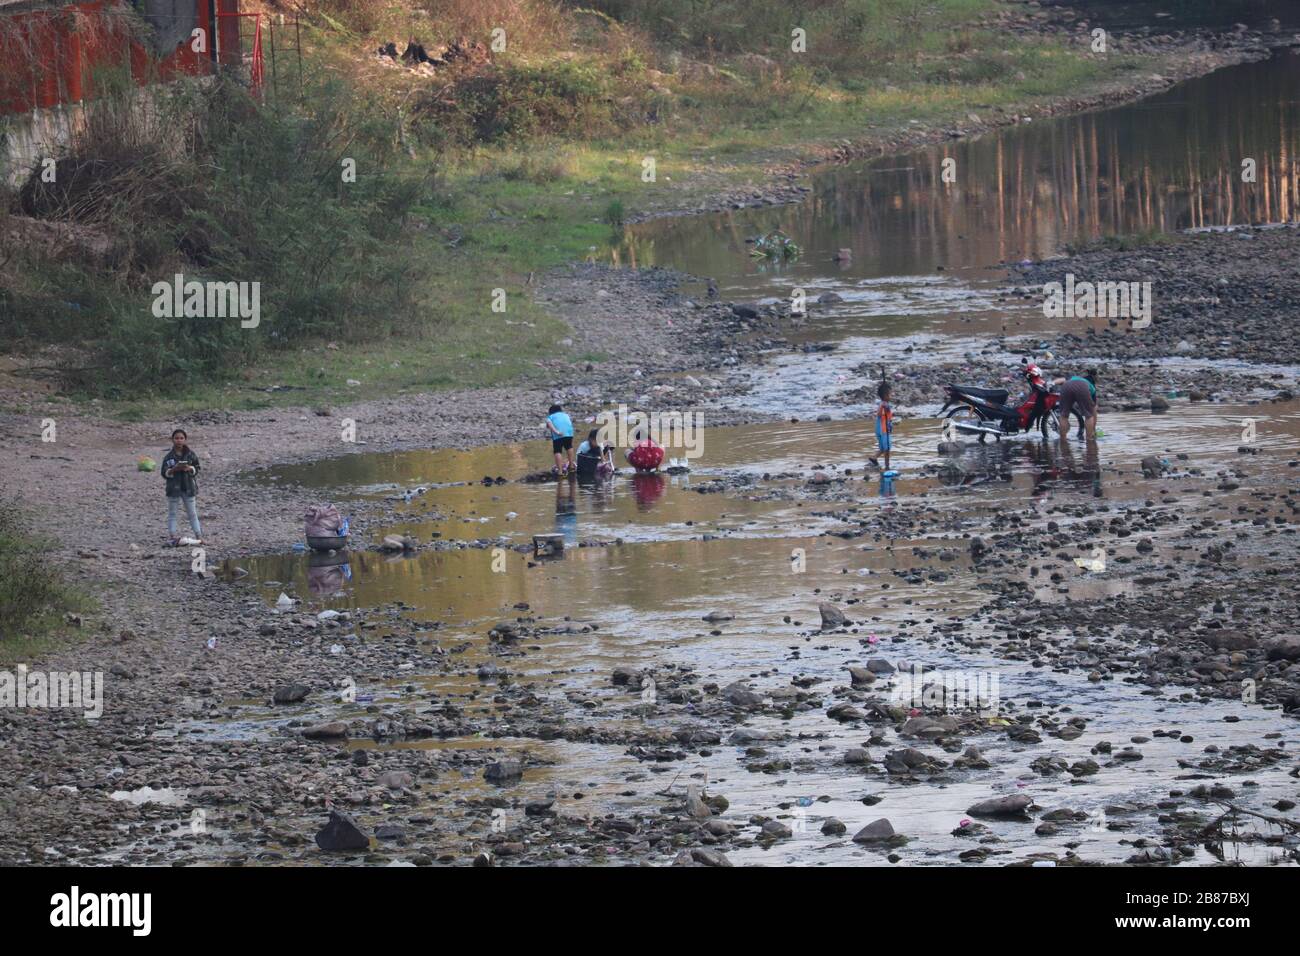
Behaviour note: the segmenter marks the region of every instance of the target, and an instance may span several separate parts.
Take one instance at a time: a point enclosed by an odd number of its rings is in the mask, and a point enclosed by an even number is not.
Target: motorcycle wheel
[[[950,419],[957,423],[966,423],[974,425],[982,424],[984,421],[971,407],[964,405],[959,405],[950,411],[945,417],[946,420]],[[978,438],[979,442],[983,443],[986,439],[986,434],[981,433]]]
[[[1054,410],[1044,413],[1040,421],[1040,428],[1043,438],[1047,438],[1053,436],[1059,436],[1060,430],[1060,422],[1058,413]]]

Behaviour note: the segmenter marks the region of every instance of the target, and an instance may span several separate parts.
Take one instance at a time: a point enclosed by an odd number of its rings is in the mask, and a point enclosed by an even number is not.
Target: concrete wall
[[[58,157],[70,142],[72,133],[84,119],[84,109],[81,104],[70,104],[24,114],[0,117],[0,181],[11,187],[18,187],[45,157]]]

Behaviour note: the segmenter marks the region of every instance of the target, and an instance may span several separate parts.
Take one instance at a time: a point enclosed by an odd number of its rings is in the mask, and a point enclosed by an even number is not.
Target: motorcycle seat
[[[995,404],[1006,404],[1009,396],[1008,389],[992,389],[962,386],[954,386],[956,391],[976,398],[980,398]]]

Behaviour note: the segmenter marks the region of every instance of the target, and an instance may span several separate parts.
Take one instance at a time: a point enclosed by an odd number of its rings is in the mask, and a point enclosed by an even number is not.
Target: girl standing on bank
[[[179,545],[177,530],[177,507],[182,501],[195,538],[202,544],[201,528],[196,505],[198,471],[200,466],[198,456],[187,446],[187,435],[183,429],[177,428],[172,433],[172,448],[165,453],[160,470],[166,482],[165,490],[168,501],[168,528],[171,546]]]

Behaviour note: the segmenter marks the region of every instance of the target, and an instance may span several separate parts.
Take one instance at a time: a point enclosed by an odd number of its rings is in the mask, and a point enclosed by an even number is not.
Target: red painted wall
[[[124,5],[113,0],[89,0],[77,3],[0,15],[0,94],[0,115],[27,112],[33,109],[78,102],[93,95],[93,73],[96,67],[129,64],[133,78],[141,85],[170,79],[180,74],[202,75],[212,71],[213,33],[211,29],[208,0],[194,0],[197,26],[205,30],[208,40],[208,52],[195,53],[187,40],[162,58],[131,38],[119,21]],[[239,20],[220,16],[216,42],[222,62],[239,62]],[[217,0],[217,13],[238,13],[238,0]]]

